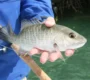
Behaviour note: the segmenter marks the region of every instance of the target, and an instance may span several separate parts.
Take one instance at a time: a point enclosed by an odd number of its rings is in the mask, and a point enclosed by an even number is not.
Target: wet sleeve
[[[37,19],[42,20],[42,17],[51,17],[49,16],[54,17],[53,10],[52,9],[51,0],[22,0],[21,3],[21,19],[26,19],[39,18]]]

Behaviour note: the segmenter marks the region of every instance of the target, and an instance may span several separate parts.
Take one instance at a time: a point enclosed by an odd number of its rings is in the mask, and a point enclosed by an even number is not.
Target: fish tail
[[[7,29],[4,27],[0,26],[0,40],[2,40],[6,42],[11,43],[9,39],[9,35]]]

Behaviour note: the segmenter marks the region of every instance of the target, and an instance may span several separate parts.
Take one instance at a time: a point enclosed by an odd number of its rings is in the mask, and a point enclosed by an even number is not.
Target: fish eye
[[[75,38],[77,36],[72,32],[70,33],[69,34],[70,39],[71,38]]]

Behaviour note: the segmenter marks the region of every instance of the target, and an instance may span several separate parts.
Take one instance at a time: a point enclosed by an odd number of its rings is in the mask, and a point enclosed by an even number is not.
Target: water
[[[63,19],[57,22],[60,24],[66,25],[67,26],[75,30],[87,38],[88,41],[85,46],[77,50],[76,50],[75,54],[71,57],[69,58],[64,62],[61,60],[60,59],[53,63],[49,62],[47,62],[47,63],[43,65],[39,62],[39,58],[37,58],[33,57],[37,63],[52,79],[53,80],[90,80],[90,15],[86,15],[82,16],[79,15],[79,16],[68,17]],[[31,72],[28,77],[28,80],[39,80],[36,75],[32,72]]]

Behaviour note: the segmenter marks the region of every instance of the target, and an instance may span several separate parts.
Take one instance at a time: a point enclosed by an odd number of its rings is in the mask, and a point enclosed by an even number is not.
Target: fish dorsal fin
[[[43,23],[38,20],[39,19],[33,18],[35,19],[27,20],[26,19],[21,22],[21,28],[20,32],[24,29],[31,26],[38,24],[42,24]]]

